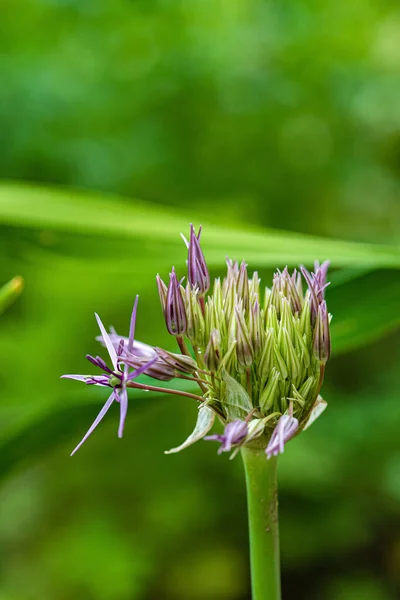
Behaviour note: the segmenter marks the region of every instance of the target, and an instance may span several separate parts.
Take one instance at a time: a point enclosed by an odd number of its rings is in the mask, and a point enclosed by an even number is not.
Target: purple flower
[[[95,313],[96,319],[100,329],[101,335],[101,339],[107,349],[112,365],[111,369],[101,357],[86,356],[89,361],[103,371],[103,374],[98,376],[82,375],[63,375],[62,378],[67,378],[85,382],[86,384],[112,388],[112,392],[95,420],[81,441],[76,447],[71,454],[72,455],[78,450],[91,434],[103,418],[115,400],[120,403],[120,419],[118,431],[118,437],[122,438],[128,405],[128,400],[127,387],[128,383],[146,371],[157,359],[157,355],[141,366],[133,371],[129,373],[129,365],[125,364],[122,369],[126,340],[120,337],[117,348],[115,337],[113,341],[107,332],[99,316]],[[127,352],[132,353],[134,346],[134,336],[138,299],[137,295],[133,308],[131,320],[129,337],[127,341]]]
[[[295,434],[299,426],[299,421],[290,414],[285,414],[280,417],[277,425],[274,430],[268,445],[265,451],[268,459],[279,454],[284,452],[284,446]],[[292,409],[288,412],[291,413]]]
[[[204,440],[211,441],[217,441],[221,443],[221,445],[218,451],[218,454],[231,451],[232,447],[238,445],[244,440],[248,433],[248,426],[247,422],[239,420],[235,420],[227,424],[222,435],[218,434],[213,435],[205,437]]]

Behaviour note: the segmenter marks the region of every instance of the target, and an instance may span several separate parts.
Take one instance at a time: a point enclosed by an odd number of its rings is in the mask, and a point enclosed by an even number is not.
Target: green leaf
[[[0,288],[0,314],[2,314],[18,297],[21,293],[23,289],[24,282],[21,276],[16,276],[11,280]]]
[[[253,408],[252,403],[245,389],[233,378],[226,372],[223,372],[222,376],[226,385],[225,396],[223,404],[226,409],[227,415],[230,420],[235,419],[244,419]]]
[[[145,239],[151,241],[148,251],[159,253],[159,264],[165,257],[165,245],[182,249],[179,233],[187,231],[190,221],[202,221],[205,231],[203,241],[209,266],[219,266],[227,254],[263,266],[294,265],[300,262],[310,264],[316,259],[329,258],[334,266],[348,266],[360,268],[387,267],[400,267],[400,248],[396,246],[375,245],[320,238],[314,236],[250,227],[246,230],[229,226],[223,227],[209,222],[209,215],[200,214],[194,209],[184,212],[137,200],[133,200],[110,195],[99,195],[70,190],[13,183],[0,185],[0,223],[18,226],[121,238]]]
[[[202,404],[199,409],[198,416],[194,431],[190,434],[188,438],[180,446],[173,448],[168,451],[165,451],[165,454],[177,453],[195,443],[204,437],[209,431],[213,425],[215,418],[215,412],[211,409],[205,404]]]
[[[327,297],[329,310],[333,315],[331,326],[333,355],[349,351],[373,342],[396,328],[400,326],[400,276],[397,272],[385,271],[376,271],[328,290]]]

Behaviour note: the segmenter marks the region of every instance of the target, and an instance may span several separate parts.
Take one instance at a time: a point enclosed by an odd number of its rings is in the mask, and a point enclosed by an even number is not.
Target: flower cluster
[[[175,337],[181,354],[175,354],[134,341],[137,300],[134,308],[129,339],[122,338],[113,331],[108,334],[97,316],[101,332],[100,340],[107,347],[113,367],[109,368],[101,358],[86,357],[104,372],[99,376],[67,376],[93,384],[110,387],[113,391],[102,411],[78,447],[86,440],[114,400],[120,403],[121,414],[119,432],[121,436],[126,413],[128,387],[144,387],[136,379],[141,373],[158,380],[168,381],[176,377],[190,379],[199,386],[201,395],[147,385],[146,389],[189,395],[200,402],[197,424],[191,436],[180,446],[168,452],[177,452],[207,435],[217,417],[225,428],[224,434],[205,437],[222,443],[219,452],[234,450],[234,455],[244,444],[266,449],[267,459],[283,452],[285,443],[304,429],[321,413],[326,404],[319,395],[323,380],[325,365],[330,355],[330,318],[324,296],[329,262],[315,263],[314,272],[310,272],[303,266],[291,273],[285,268],[274,275],[271,288],[262,289],[257,271],[249,276],[246,263],[227,260],[227,272],[224,279],[216,278],[211,288],[210,276],[200,242],[201,228],[197,234],[191,225],[189,241],[184,238],[188,250],[186,286],[173,267],[167,285],[157,274],[157,285],[167,330]]]

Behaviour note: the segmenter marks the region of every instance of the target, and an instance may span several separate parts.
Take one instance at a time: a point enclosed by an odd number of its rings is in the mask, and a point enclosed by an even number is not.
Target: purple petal
[[[109,379],[108,377],[104,375],[99,375],[101,376],[88,376],[85,382],[89,385],[93,385],[110,387]]]
[[[126,418],[128,406],[128,396],[126,388],[123,388],[121,391],[119,398],[120,398],[120,420],[118,432],[118,438],[122,438],[123,434],[124,426]]]
[[[87,377],[91,377],[89,376],[73,374],[66,374],[64,375],[63,375],[59,378],[65,378],[86,382]]]
[[[215,434],[202,438],[207,441],[212,441],[223,442],[225,438],[224,437],[223,435],[218,434]]]
[[[222,435],[217,434],[205,437],[204,439],[208,441],[217,441],[222,444],[218,450],[218,454],[231,451],[232,447],[238,445],[244,440],[248,433],[248,426],[247,422],[238,419],[234,421],[227,424]]]
[[[110,357],[115,371],[117,370],[118,364],[118,360],[116,351],[112,342],[99,316],[96,312],[95,316],[102,335],[102,337]]]
[[[132,349],[130,353],[137,357],[152,358],[156,354],[153,347],[145,343],[135,340]],[[109,335],[109,337],[116,351],[122,338],[126,344],[128,347],[128,338],[117,334],[114,329]],[[98,341],[104,346],[105,344],[102,336],[97,336],[96,339]]]
[[[132,352],[132,350],[134,342],[135,326],[136,321],[137,307],[139,298],[138,294],[135,299],[135,300],[131,317],[129,334],[128,349],[127,347],[128,352]]]
[[[189,248],[189,243],[187,239],[186,238],[183,233],[180,233],[180,235],[184,242],[187,248]]]
[[[115,390],[109,397],[101,410],[93,423],[79,444],[75,448],[72,452],[71,456],[75,454],[77,451],[83,444],[91,434],[103,418],[109,409],[115,398]]]
[[[99,367],[99,362],[98,364],[97,358],[95,358],[89,354],[86,354],[86,359],[94,365],[94,366]]]
[[[157,355],[156,357],[152,359],[143,365],[138,368],[134,371],[128,375],[127,379],[130,380],[134,379],[140,375],[146,372],[146,370],[154,364],[158,359]]]
[[[284,446],[295,434],[299,426],[299,420],[288,414],[285,415],[281,416],[273,432],[269,443],[266,449],[267,459],[284,452]]]

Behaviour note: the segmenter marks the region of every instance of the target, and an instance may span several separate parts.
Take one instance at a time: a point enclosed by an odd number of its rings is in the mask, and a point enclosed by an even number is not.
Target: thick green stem
[[[252,600],[281,600],[279,538],[277,482],[277,458],[273,456],[270,460],[266,460],[265,452],[261,449],[252,449],[244,447],[242,451],[246,477],[249,523],[252,594]]]

